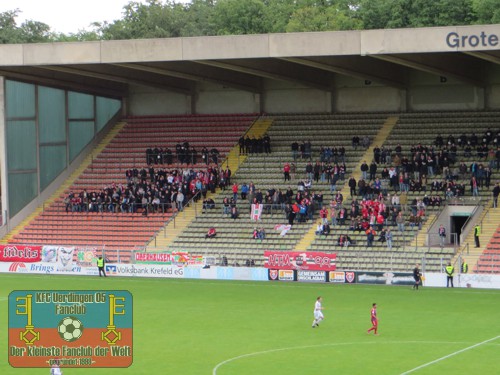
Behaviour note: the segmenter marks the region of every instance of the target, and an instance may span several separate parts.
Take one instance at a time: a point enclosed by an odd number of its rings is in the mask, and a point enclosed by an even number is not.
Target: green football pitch
[[[49,369],[13,369],[7,363],[7,296],[12,290],[55,289],[128,290],[133,294],[134,312],[134,361],[132,367],[120,369],[64,369],[64,375],[81,374],[142,374],[211,375],[300,374],[500,374],[500,291],[467,289],[423,288],[417,292],[408,287],[324,284],[125,278],[100,278],[37,275],[13,275],[1,274],[0,279],[0,306],[1,310],[0,349],[4,354],[0,366],[0,374],[49,374]],[[312,329],[314,301],[322,295],[325,319],[318,328]],[[370,310],[373,302],[378,303],[379,336],[367,335],[366,331],[370,326]]]

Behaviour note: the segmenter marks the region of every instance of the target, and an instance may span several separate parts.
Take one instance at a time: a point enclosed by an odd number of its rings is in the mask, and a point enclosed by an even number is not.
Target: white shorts
[[[314,317],[316,320],[320,320],[324,319],[324,317],[322,311],[319,310],[314,312]]]

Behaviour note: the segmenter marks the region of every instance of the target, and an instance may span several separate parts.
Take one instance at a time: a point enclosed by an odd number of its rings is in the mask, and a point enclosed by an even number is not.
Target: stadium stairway
[[[361,178],[361,172],[360,167],[363,160],[373,160],[373,150],[375,146],[383,144],[398,121],[398,116],[390,116],[386,120],[375,136],[371,144],[366,150],[362,157],[358,162],[358,164],[354,169],[351,174],[357,181]],[[306,251],[312,244],[316,238],[316,234],[315,234],[317,225],[322,221],[318,218],[317,220],[313,221],[309,229],[296,246],[295,251]],[[350,193],[350,189],[348,185],[344,184],[341,190],[341,194],[346,198]]]
[[[500,223],[495,232],[489,241],[485,249],[479,257],[477,263],[473,269],[475,273],[500,273]],[[499,209],[493,209],[496,211]],[[497,223],[499,218],[497,217]],[[472,263],[469,260],[468,263]]]
[[[164,227],[159,230],[154,238],[147,244],[146,251],[157,251],[166,250],[169,246],[196,218],[198,214],[202,212],[203,201],[199,200],[198,202],[193,202],[180,213],[176,214],[174,218],[166,223]],[[236,173],[240,165],[246,161],[248,155],[240,155],[239,150],[239,146],[237,143],[229,152],[226,159],[222,164],[226,164],[232,172],[233,176]],[[273,120],[269,118],[258,118],[251,126],[244,135],[257,138],[263,136],[272,124]],[[220,194],[220,192],[213,194],[207,194],[207,198],[212,198],[215,202]]]
[[[73,172],[61,185],[42,205],[38,207],[26,218],[18,225],[14,228],[1,239],[0,243],[6,244],[14,240],[15,237],[21,233],[23,229],[29,225],[32,221],[43,213],[44,207],[55,203],[77,180],[84,171],[92,164],[94,156],[100,154],[117,134],[122,130],[126,123],[124,122],[117,123],[99,143],[95,148],[82,162]]]
[[[486,253],[491,239],[492,239],[498,228],[498,223],[500,223],[500,211],[492,207],[492,202],[489,202],[480,216],[475,222],[481,226],[481,233],[479,237],[481,246],[478,248],[475,247],[474,234],[474,229],[471,229],[463,243],[468,244],[468,249],[464,249],[458,254],[457,254],[453,260],[453,264],[458,265],[457,263],[459,255],[466,260],[469,266],[469,270],[476,270],[478,266],[478,262],[481,255]]]
[[[418,233],[415,237],[413,242],[415,243],[415,247],[420,248],[424,248],[427,244],[427,233],[430,228],[433,224],[437,218],[438,214],[433,212],[428,215],[427,214],[427,219]]]

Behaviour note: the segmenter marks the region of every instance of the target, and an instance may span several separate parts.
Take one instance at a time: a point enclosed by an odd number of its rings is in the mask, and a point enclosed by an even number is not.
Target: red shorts
[[[377,326],[378,324],[378,320],[376,319],[371,319],[372,324],[373,326]]]

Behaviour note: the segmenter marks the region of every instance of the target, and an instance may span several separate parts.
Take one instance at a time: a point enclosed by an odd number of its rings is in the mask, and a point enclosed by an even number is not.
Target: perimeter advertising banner
[[[328,271],[336,271],[336,254],[330,254],[319,252],[304,252],[282,251],[264,251],[265,262],[264,266],[269,269],[290,270]]]
[[[42,247],[40,246],[9,245],[0,245],[0,262],[26,262],[28,263],[41,261],[41,257]]]
[[[192,255],[187,252],[159,252],[155,253],[147,252],[135,252],[135,263],[141,264],[153,264],[174,265],[178,266],[197,265],[201,266],[204,264],[203,260],[203,256],[199,255]]]
[[[415,282],[412,273],[394,272],[372,272],[356,271],[356,282],[362,284],[374,284],[397,285],[413,285]]]
[[[47,367],[58,366],[62,368],[119,367],[130,367],[133,359],[133,334],[132,330],[133,318],[132,296],[130,292],[121,290],[18,290],[10,293],[8,301],[9,326],[8,339],[8,356],[10,365],[14,367]]]

